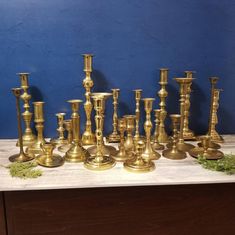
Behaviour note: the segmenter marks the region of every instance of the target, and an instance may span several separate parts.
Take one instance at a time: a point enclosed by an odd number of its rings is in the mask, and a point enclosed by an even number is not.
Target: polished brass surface
[[[212,141],[210,141],[209,144],[209,148],[216,149],[220,149],[221,147],[219,144]],[[199,136],[198,135],[197,140],[201,141],[201,137],[203,136]],[[199,147],[202,147],[202,143],[200,141],[198,144]]]
[[[155,168],[155,164],[149,159],[145,159],[141,156],[143,156],[143,152],[145,148],[145,143],[142,141],[138,141],[136,148],[136,152],[135,155],[136,155],[134,159],[126,160],[128,161],[124,162],[124,168],[130,172],[137,173],[143,173],[153,171]]]
[[[92,78],[91,80],[92,66],[92,61],[93,55],[91,54],[85,54],[83,55],[84,59],[84,66],[85,78],[83,81],[83,85],[86,91],[85,94],[86,102],[85,100],[84,106],[86,117],[85,131],[84,132],[82,136],[82,141],[83,145],[91,145],[95,144],[96,140],[95,139],[95,135],[92,131],[91,113],[92,113],[93,106],[91,100],[91,88],[92,88],[94,84]]]
[[[146,98],[142,99],[144,103],[144,107],[146,115],[146,119],[144,125],[145,134],[146,138],[146,142],[144,150],[142,154],[142,157],[145,159],[154,160],[159,159],[161,155],[154,150],[151,144],[151,135],[152,125],[153,127],[151,120],[151,115],[152,109],[154,98]]]
[[[33,103],[34,107],[34,121],[36,124],[37,135],[37,139],[36,139],[35,143],[27,148],[26,152],[36,154],[41,154],[42,152],[41,148],[41,144],[44,144],[45,142],[44,135],[43,137],[44,123],[44,114],[43,110],[44,102],[40,101]]]
[[[118,116],[117,111],[118,105],[118,101],[120,89],[112,89],[113,101],[113,109],[114,107],[113,116],[113,129],[112,133],[108,136],[107,141],[110,143],[116,143],[120,142],[120,136],[117,129],[118,123]]]
[[[24,103],[23,108],[24,106],[24,111],[22,114],[23,119],[25,124],[25,129],[22,139],[23,137],[23,145],[25,146],[29,146],[36,142],[36,137],[33,133],[31,128],[31,124],[32,116],[33,115],[30,111],[30,106],[29,102],[31,98],[31,96],[28,92],[29,85],[28,82],[29,73],[18,73],[21,83],[21,87],[23,91],[23,93],[20,98],[22,99]],[[19,146],[19,140],[17,143],[17,146]]]
[[[12,91],[16,99],[16,106],[17,116],[18,132],[19,142],[20,152],[19,154],[15,154],[9,157],[9,161],[14,162],[24,162],[29,161],[33,159],[34,159],[34,155],[30,153],[30,154],[25,153],[23,148],[23,144],[22,129],[21,122],[20,105],[20,98],[22,89],[20,88],[13,88]]]
[[[36,157],[36,162],[40,165],[42,166],[51,168],[52,167],[58,167],[64,164],[64,160],[61,156],[57,154],[53,154],[53,150],[55,149],[56,145],[51,143],[43,143],[45,144],[41,144],[42,152],[44,152]]]
[[[104,118],[105,104],[105,100],[113,94],[107,93],[93,93],[91,97],[92,97],[94,105],[94,108],[96,112],[95,118],[96,126],[96,142],[97,140],[96,147],[96,152],[95,154],[90,156],[85,159],[84,165],[87,169],[100,171],[101,170],[106,170],[111,168],[115,166],[115,161],[110,155],[106,155],[103,150],[103,132]]]
[[[159,133],[159,129],[160,119],[161,111],[160,109],[156,109],[154,110],[155,120],[155,129],[152,139],[152,147],[155,151],[158,150],[162,150],[164,149],[164,145],[160,144],[158,140]]]
[[[178,127],[180,124],[181,119],[181,115],[175,114],[171,114],[170,117],[172,121],[173,136],[172,141],[172,145],[171,147],[167,149],[162,152],[163,156],[170,159],[177,160],[186,158],[186,153],[183,151],[179,150],[177,146],[178,138]]]
[[[136,89],[135,91],[134,89],[135,97],[136,104],[135,113],[136,118],[135,121],[135,130],[134,141],[137,143],[140,139],[139,127],[140,117],[140,102],[142,93],[142,89]]]
[[[167,115],[166,106],[166,98],[168,95],[168,93],[166,89],[166,85],[168,84],[167,78],[168,80],[168,70],[167,68],[164,68],[160,69],[160,80],[159,85],[160,83],[161,88],[158,93],[159,99],[160,97],[160,101],[159,105],[161,110],[160,122],[159,129],[159,135],[158,137],[159,143],[167,143],[169,142],[169,138],[165,130],[165,119]]]
[[[58,137],[53,139],[52,138],[50,142],[57,145],[63,145],[68,143],[69,142],[65,139],[64,134],[65,129],[64,126],[64,116],[67,114],[63,113],[58,113],[56,114],[58,126],[57,130],[58,132]]]

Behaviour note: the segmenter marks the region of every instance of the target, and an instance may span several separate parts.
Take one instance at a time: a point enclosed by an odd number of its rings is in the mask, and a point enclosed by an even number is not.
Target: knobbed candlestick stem
[[[164,149],[164,145],[161,145],[158,140],[159,132],[159,127],[160,121],[161,111],[160,109],[156,109],[154,110],[155,120],[155,129],[154,134],[152,138],[153,142],[152,146],[154,150],[162,150]]]
[[[136,89],[135,91],[134,89],[135,95],[136,107],[135,111],[136,121],[135,130],[134,141],[137,142],[140,140],[139,126],[140,118],[140,102],[142,93],[142,89]]]

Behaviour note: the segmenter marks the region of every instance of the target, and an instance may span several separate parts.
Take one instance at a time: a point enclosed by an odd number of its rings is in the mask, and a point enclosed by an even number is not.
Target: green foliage
[[[222,159],[216,160],[208,160],[203,157],[204,156],[199,156],[198,159],[198,163],[202,165],[205,169],[207,169],[215,171],[220,171],[230,175],[235,174],[235,155],[231,154],[226,154]]]

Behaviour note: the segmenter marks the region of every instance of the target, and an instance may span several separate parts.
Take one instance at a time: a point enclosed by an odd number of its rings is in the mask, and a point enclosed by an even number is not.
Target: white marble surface
[[[29,190],[54,189],[79,188],[106,187],[129,186],[165,185],[195,184],[216,183],[228,183],[235,182],[235,175],[229,175],[219,172],[210,171],[202,168],[192,157],[188,156],[185,160],[169,160],[163,157],[156,161],[155,160],[156,168],[153,172],[141,174],[136,174],[128,172],[123,168],[122,163],[117,163],[114,168],[106,171],[96,172],[85,169],[82,163],[65,163],[62,167],[56,168],[46,168],[40,167],[43,171],[43,176],[35,179],[29,179],[25,180],[11,177],[8,170],[0,166],[0,191]],[[0,164],[5,165],[9,165],[8,157],[13,154],[18,152],[18,148],[15,145],[16,140],[0,140]],[[224,137],[226,141],[222,146],[222,150],[225,153],[235,153],[235,136],[228,135]]]

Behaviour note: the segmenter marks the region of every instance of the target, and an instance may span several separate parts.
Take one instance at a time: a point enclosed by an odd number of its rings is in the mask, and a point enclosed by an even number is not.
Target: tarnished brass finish
[[[53,167],[58,167],[64,164],[64,160],[61,156],[57,154],[53,154],[53,151],[56,146],[55,144],[49,143],[43,143],[45,144],[41,144],[42,152],[44,152],[36,157],[36,162],[40,165],[46,167],[52,168]]]
[[[37,154],[41,154],[42,152],[41,148],[41,144],[43,144],[46,142],[43,135],[44,125],[44,115],[43,108],[44,102],[40,101],[33,103],[34,107],[34,122],[36,123],[37,137],[36,142],[32,145],[27,148],[26,152],[31,153]]]
[[[146,140],[145,148],[142,154],[142,157],[145,159],[154,160],[159,159],[161,155],[154,150],[151,144],[151,135],[152,125],[151,118],[151,114],[154,98],[146,98],[142,99],[144,103],[144,107],[146,115],[146,119],[144,124],[144,128],[145,132]]]
[[[155,128],[154,135],[152,137],[152,147],[155,151],[158,150],[162,150],[164,149],[164,145],[160,144],[158,140],[159,130],[160,119],[161,111],[160,109],[156,109],[154,110],[155,120]]]
[[[161,110],[160,122],[159,129],[159,134],[158,139],[159,143],[167,143],[169,142],[169,138],[165,130],[165,124],[164,124],[166,116],[167,116],[166,105],[166,98],[168,95],[168,93],[166,89],[166,85],[168,84],[167,78],[168,80],[168,70],[167,68],[164,68],[160,69],[160,80],[159,85],[160,83],[161,88],[158,93],[159,99],[160,97],[160,101],[159,105]]]
[[[58,113],[56,114],[58,126],[57,130],[58,132],[58,138],[53,139],[52,138],[50,142],[57,145],[63,145],[68,143],[69,142],[65,139],[64,134],[65,129],[64,128],[64,116],[67,114],[63,113]]]
[[[87,169],[100,171],[101,170],[106,170],[111,168],[115,166],[115,161],[109,154],[107,155],[104,153],[102,145],[103,145],[103,132],[104,116],[105,104],[105,100],[113,94],[109,93],[93,93],[91,97],[92,97],[94,105],[94,108],[96,112],[95,118],[96,126],[96,142],[97,140],[96,147],[96,152],[95,154],[90,156],[85,159],[84,165]]]
[[[85,54],[83,55],[84,59],[84,66],[85,78],[83,81],[83,85],[86,91],[85,94],[86,102],[85,100],[84,107],[86,115],[86,119],[85,130],[82,136],[82,141],[83,145],[91,145],[95,144],[96,140],[95,139],[95,135],[92,131],[91,115],[93,107],[91,100],[91,88],[92,88],[94,84],[92,78],[91,80],[92,65],[92,61],[93,55],[91,54]]]
[[[108,136],[107,141],[110,143],[116,143],[120,142],[120,136],[117,129],[118,123],[118,116],[117,112],[118,104],[118,100],[120,89],[112,89],[113,101],[113,105],[114,109],[113,114],[113,132]]]
[[[65,129],[67,132],[67,144],[62,145],[58,147],[58,150],[61,152],[66,153],[72,146],[72,142],[73,138],[72,133],[72,120],[70,119],[66,120],[64,120],[64,123]]]
[[[22,99],[24,103],[23,108],[24,106],[24,111],[22,114],[23,119],[25,124],[25,130],[23,136],[23,145],[25,146],[29,146],[36,142],[36,137],[33,133],[31,128],[31,124],[32,116],[33,115],[30,111],[30,106],[29,102],[31,98],[31,96],[28,92],[29,85],[28,82],[29,73],[18,73],[21,83],[21,87],[23,91],[23,93],[20,98]],[[19,140],[17,143],[17,146],[19,146]]]
[[[135,115],[136,116],[135,123],[135,130],[134,141],[137,143],[140,139],[139,127],[140,117],[140,102],[142,93],[142,89],[136,89],[135,91],[134,89],[135,97],[136,104]]]
[[[179,150],[177,146],[178,138],[178,127],[180,124],[181,119],[181,115],[175,114],[171,114],[170,117],[172,121],[173,137],[172,141],[172,145],[171,147],[167,149],[162,152],[163,156],[170,159],[177,160],[186,158],[186,153],[183,151]]]
[[[74,99],[67,102],[71,104],[72,111],[71,120],[72,120],[72,124],[73,140],[71,148],[67,151],[64,158],[65,158],[65,161],[73,163],[82,162],[86,159],[85,158],[89,156],[89,153],[81,146],[80,131],[80,116],[78,113],[80,105],[82,102],[83,101],[78,99]]]
[[[197,158],[198,156],[202,156],[209,160],[215,160],[220,159],[225,155],[222,152],[216,149],[213,149],[209,148],[210,143],[211,141],[211,137],[209,135],[205,135],[200,137],[202,145],[202,147],[196,147],[190,150],[189,153],[191,156]]]
[[[23,145],[22,129],[21,122],[20,105],[20,98],[22,89],[20,88],[13,88],[12,91],[16,99],[16,104],[17,116],[18,130],[19,142],[20,152],[19,154],[15,154],[9,157],[9,161],[14,162],[24,162],[29,161],[35,158],[33,154],[28,154],[24,152]]]

